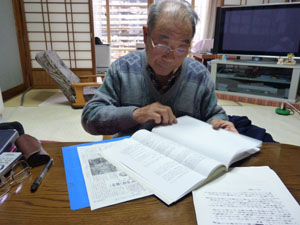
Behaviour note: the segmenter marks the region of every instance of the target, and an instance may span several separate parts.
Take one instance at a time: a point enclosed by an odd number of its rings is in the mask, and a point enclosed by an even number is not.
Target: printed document
[[[238,167],[234,168],[224,175],[209,183],[193,192],[194,207],[196,212],[197,221],[198,225],[268,225],[300,225],[300,206],[287,189],[275,172],[265,165],[261,167]]]
[[[114,166],[104,159],[101,154],[101,151],[97,151],[97,147],[93,145],[90,146],[78,147],[78,153],[82,169],[84,179],[86,186],[87,191],[91,210],[104,207],[139,198],[151,195],[151,193],[138,183],[127,176],[127,174],[119,170]],[[109,145],[103,145],[104,149]]]

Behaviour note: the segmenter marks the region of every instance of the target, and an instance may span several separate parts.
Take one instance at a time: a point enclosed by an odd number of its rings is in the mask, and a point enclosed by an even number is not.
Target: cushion
[[[80,83],[80,79],[68,68],[54,50],[47,50],[47,51],[43,51],[37,54],[35,58],[36,58],[37,62],[43,67],[54,80],[60,88],[69,101],[69,102],[74,103],[76,98],[75,96],[75,92],[72,86],[72,83]]]

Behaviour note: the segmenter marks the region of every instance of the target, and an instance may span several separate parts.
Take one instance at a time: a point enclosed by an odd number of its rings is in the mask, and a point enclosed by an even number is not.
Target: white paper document
[[[198,225],[300,225],[300,206],[287,189],[275,172],[266,166],[262,167],[237,167],[215,180],[198,189],[193,192],[193,199]]]
[[[78,147],[78,153],[80,161],[88,195],[91,210],[104,207],[139,198],[151,195],[151,193],[138,183],[127,176],[127,174],[119,170],[114,166],[104,159],[101,155],[101,150],[96,146],[102,146],[104,149],[110,145],[106,145],[101,144],[95,145],[80,147]]]

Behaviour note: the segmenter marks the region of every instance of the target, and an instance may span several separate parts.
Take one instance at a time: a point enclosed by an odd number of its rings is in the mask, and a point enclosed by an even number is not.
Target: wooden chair
[[[98,75],[90,75],[80,76],[80,78],[76,75],[66,66],[62,60],[55,51],[51,50],[47,50],[38,53],[35,57],[36,61],[40,64],[53,79],[62,91],[63,93],[71,104],[73,108],[82,108],[86,103],[94,94],[96,90],[100,87],[105,76],[104,74]],[[88,81],[92,79],[97,77],[101,77],[101,83],[93,82]]]

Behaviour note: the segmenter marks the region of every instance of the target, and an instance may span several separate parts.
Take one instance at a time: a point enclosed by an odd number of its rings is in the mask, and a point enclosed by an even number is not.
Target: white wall
[[[12,0],[1,0],[0,15],[0,87],[3,92],[7,90],[17,86],[23,83],[23,78],[18,46],[15,22],[13,11]]]

